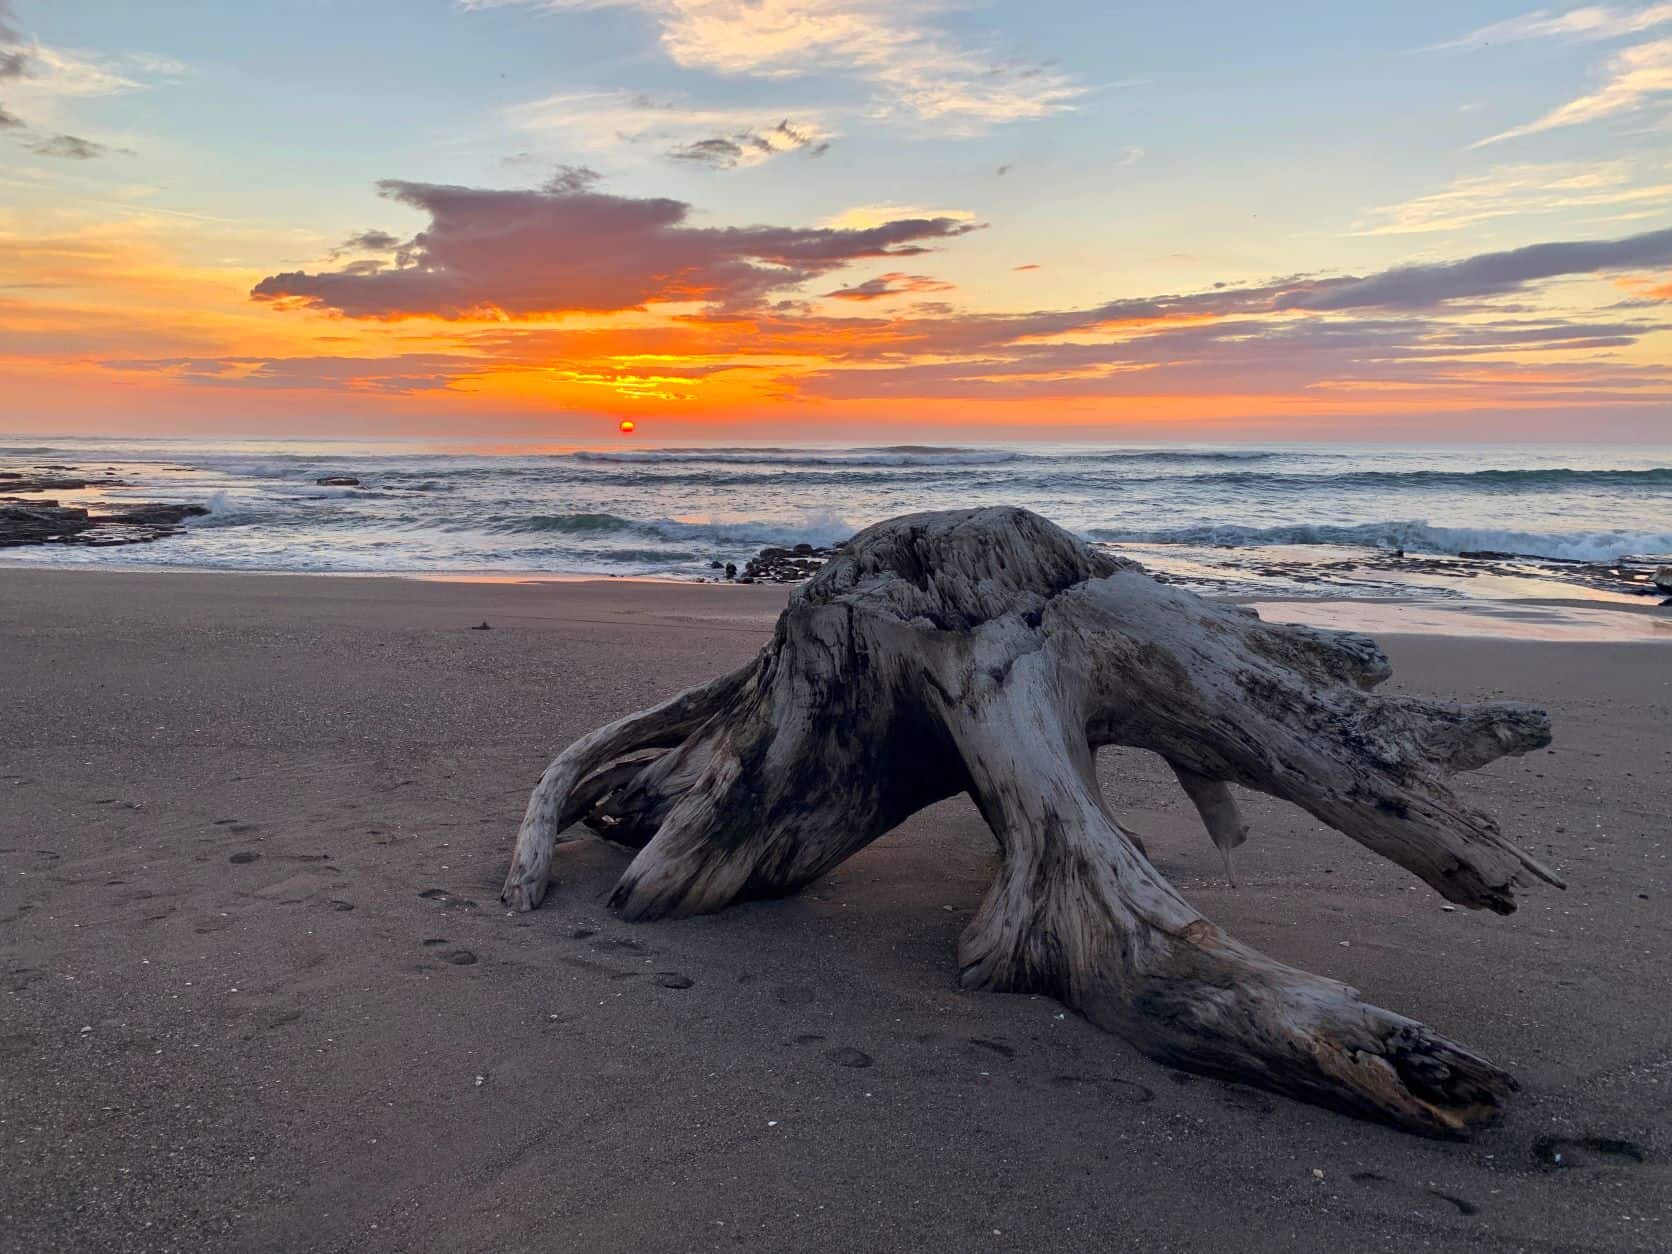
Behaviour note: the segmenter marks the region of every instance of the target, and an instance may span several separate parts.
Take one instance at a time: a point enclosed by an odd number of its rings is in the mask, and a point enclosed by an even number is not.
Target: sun
[[[630,419],[622,419],[619,424],[619,429],[622,434],[630,434],[635,430],[636,426],[635,422]]]

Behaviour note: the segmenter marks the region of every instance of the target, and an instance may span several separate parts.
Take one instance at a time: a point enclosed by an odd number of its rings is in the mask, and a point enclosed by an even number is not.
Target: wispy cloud
[[[1491,44],[1550,38],[1568,38],[1603,40],[1641,33],[1672,22],[1672,3],[1655,3],[1642,8],[1633,9],[1609,6],[1587,6],[1558,13],[1543,10],[1485,26],[1457,39],[1434,45],[1433,49],[1479,48]]]
[[[28,145],[30,150],[40,155],[73,160],[90,160],[105,156],[116,150],[102,143],[71,134],[60,133],[45,137]]]
[[[1556,129],[1583,124],[1637,111],[1654,99],[1672,91],[1672,38],[1658,40],[1624,49],[1613,55],[1607,64],[1605,81],[1597,90],[1581,96],[1533,121],[1490,136],[1471,146],[1476,148]]]
[[[800,150],[815,157],[826,151],[835,134],[827,123],[808,112],[773,118],[753,109],[697,107],[679,99],[627,92],[576,92],[559,94],[513,107],[506,113],[512,124],[529,133],[557,133],[568,145],[599,153],[619,149],[622,145],[639,146],[654,154],[724,168],[754,166],[783,154]]]
[[[889,272],[866,281],[826,293],[828,297],[844,300],[866,302],[898,296],[950,291],[955,285],[925,275],[917,275],[900,272]]]
[[[822,156],[831,144],[815,126],[793,124],[786,119],[763,131],[746,129],[727,135],[710,136],[671,148],[666,155],[672,159],[726,169],[758,164],[780,154],[803,149],[808,156]]]
[[[522,5],[556,11],[628,6],[648,13],[658,23],[661,48],[679,66],[724,74],[775,78],[838,73],[859,79],[873,89],[873,111],[880,116],[904,116],[937,122],[946,133],[977,133],[996,124],[1045,117],[1071,107],[1086,89],[1055,67],[961,44],[932,23],[938,5],[929,0],[459,0],[466,10]]]
[[[868,229],[889,221],[904,219],[947,219],[960,222],[973,222],[977,216],[971,211],[963,209],[932,208],[923,206],[890,202],[881,202],[850,207],[824,220],[821,225],[841,230],[859,230]]]
[[[1640,204],[1656,207],[1672,204],[1672,182],[1645,182],[1630,161],[1595,163],[1545,163],[1495,166],[1487,174],[1458,177],[1444,190],[1372,211],[1353,231],[1360,235],[1391,235],[1453,231],[1505,217]],[[1657,169],[1655,175],[1664,179],[1666,171]]]

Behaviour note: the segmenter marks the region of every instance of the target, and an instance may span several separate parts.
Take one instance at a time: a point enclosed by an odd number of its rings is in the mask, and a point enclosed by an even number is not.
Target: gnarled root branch
[[[1423,1026],[1361,1001],[1353,989],[1264,958],[1198,915],[1152,867],[1137,840],[1107,813],[1092,770],[1095,748],[1108,743],[1144,747],[1164,756],[1226,857],[1247,835],[1230,783],[1283,797],[1419,876],[1453,902],[1507,913],[1528,879],[1560,880],[1506,841],[1490,819],[1452,794],[1446,777],[1549,742],[1543,712],[1512,702],[1466,707],[1372,694],[1390,668],[1374,642],[1360,635],[1263,624],[1256,615],[1166,586],[1023,510],[993,509],[908,516],[868,529],[791,600],[771,643],[750,666],[578,741],[549,768],[531,799],[503,899],[519,910],[539,904],[558,832],[578,820],[637,852],[611,899],[628,920],[718,910],[737,899],[795,891],[933,801],[964,791],[974,799],[1003,849],[1003,867],[958,947],[966,987],[1050,993],[1167,1063],[1246,1082],[1432,1135],[1457,1134],[1491,1116],[1515,1086],[1512,1078]]]

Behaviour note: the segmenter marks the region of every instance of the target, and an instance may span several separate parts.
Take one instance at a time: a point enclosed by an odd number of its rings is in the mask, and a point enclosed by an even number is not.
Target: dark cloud
[[[0,130],[24,128],[25,124],[22,119],[7,111],[4,107],[0,105]]]
[[[523,317],[573,310],[602,312],[638,308],[653,302],[699,302],[714,308],[752,308],[770,295],[862,260],[914,256],[928,252],[930,243],[963,235],[979,225],[946,218],[905,218],[862,229],[753,226],[721,228],[687,226],[689,205],[672,199],[623,197],[596,192],[572,179],[537,190],[489,190],[398,181],[380,183],[382,195],[428,214],[428,226],[397,254],[395,267],[371,274],[340,271],[283,273],[263,279],[251,292],[256,299],[293,302],[365,319],[428,315],[455,319],[488,312]]]
[[[21,41],[23,37],[22,32],[16,22],[15,10],[10,0],[0,0],[0,42],[7,43],[16,43]]]
[[[20,50],[0,51],[0,81],[24,78],[28,73],[29,55]]]
[[[738,142],[722,137],[714,137],[696,141],[670,150],[666,155],[672,159],[708,165],[715,168],[732,168],[742,159],[744,149]]]
[[[553,196],[571,195],[588,191],[599,182],[602,177],[598,171],[586,166],[564,164],[557,166],[553,173],[543,186],[542,190]]]
[[[369,229],[354,234],[332,249],[329,255],[332,260],[354,253],[377,252],[393,252],[402,246],[403,241],[391,233],[377,229]],[[356,268],[369,264],[375,267],[384,264],[380,262],[356,262],[344,268],[344,272],[356,272]]]
[[[1098,322],[1191,317],[1224,317],[1253,313],[1296,312],[1336,312],[1376,309],[1421,312],[1488,300],[1524,290],[1547,279],[1651,268],[1672,263],[1672,230],[1661,230],[1610,241],[1554,242],[1448,262],[1394,267],[1371,275],[1334,277],[1296,276],[1247,287],[1216,284],[1207,292],[1120,300],[1083,312],[1022,315],[1034,321],[1034,334],[1049,334]]]
[[[1558,242],[1475,256],[1456,262],[1398,267],[1364,278],[1330,279],[1278,295],[1274,308],[1322,311],[1367,308],[1427,309],[1452,301],[1492,297],[1512,292],[1534,282],[1557,277],[1672,264],[1672,230],[1663,230],[1612,241]]]
[[[1033,271],[1042,268],[1038,263],[1028,263],[1011,267],[1014,271],[1018,272]]]
[[[718,169],[730,169],[746,162],[754,163],[789,151],[802,150],[810,157],[822,156],[831,145],[812,128],[795,124],[786,119],[765,131],[743,130],[728,136],[715,136],[701,139],[672,148],[665,154],[671,159],[701,164]]]
[[[76,160],[90,160],[110,154],[114,150],[103,144],[77,136],[63,133],[53,135],[29,145],[31,151],[44,156]]]
[[[830,297],[843,300],[866,301],[881,299],[900,295],[953,290],[954,285],[934,279],[930,276],[891,272],[860,283],[826,293]]]

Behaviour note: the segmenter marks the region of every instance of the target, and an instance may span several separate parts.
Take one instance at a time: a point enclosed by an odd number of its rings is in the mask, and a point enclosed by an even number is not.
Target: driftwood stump
[[[1458,1134],[1493,1115],[1515,1085],[1511,1076],[1422,1025],[1361,1001],[1353,988],[1267,959],[1201,917],[1151,865],[1139,841],[1109,813],[1094,774],[1095,749],[1117,743],[1163,755],[1222,851],[1246,838],[1230,782],[1286,799],[1422,878],[1450,902],[1508,913],[1528,877],[1561,883],[1446,788],[1446,776],[1549,743],[1548,716],[1522,703],[1464,706],[1370,693],[1391,667],[1366,635],[1262,623],[1255,613],[1171,587],[1023,509],[999,508],[906,516],[866,529],[791,599],[768,646],[746,667],[598,730],[572,745],[546,771],[529,802],[502,899],[522,911],[542,900],[558,835],[577,821],[637,852],[611,899],[628,921],[687,915],[800,889],[923,807],[962,792],[972,797],[1002,847],[1002,868],[958,946],[964,987],[1050,994],[1164,1063],[1249,1083],[1428,1134]]]

